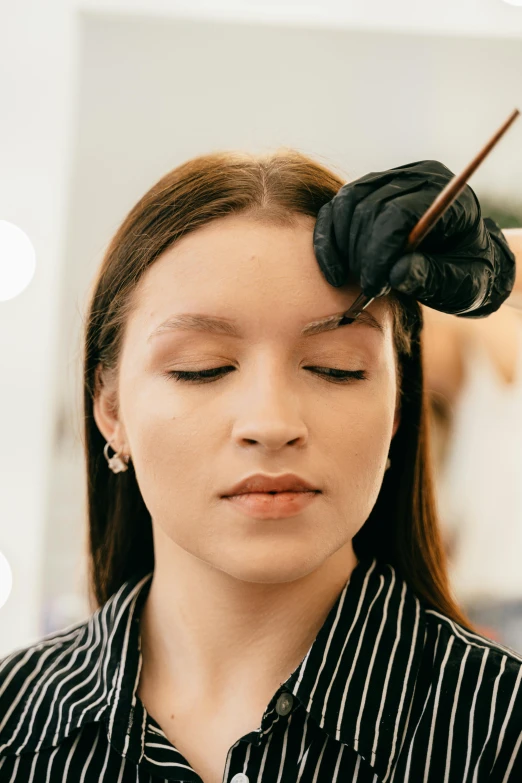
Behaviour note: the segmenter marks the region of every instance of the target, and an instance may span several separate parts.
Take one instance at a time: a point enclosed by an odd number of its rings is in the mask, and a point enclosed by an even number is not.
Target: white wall
[[[0,654],[35,637],[39,630],[43,527],[47,506],[51,461],[57,339],[60,325],[57,315],[66,213],[66,197],[70,158],[71,118],[74,108],[75,47],[73,17],[63,0],[42,3],[26,1],[2,5],[0,28],[0,94],[2,117],[0,124],[0,217],[19,225],[32,240],[36,251],[36,272],[31,285],[17,298],[0,304],[0,547],[12,565],[13,587],[10,598],[0,610]]]
[[[395,0],[294,0],[82,0],[82,7],[91,10],[123,14],[136,13],[165,17],[172,16],[179,18],[186,16],[191,18],[274,22],[281,24],[334,28],[421,32],[433,34],[502,37],[522,37],[522,14],[519,9],[499,0]]]

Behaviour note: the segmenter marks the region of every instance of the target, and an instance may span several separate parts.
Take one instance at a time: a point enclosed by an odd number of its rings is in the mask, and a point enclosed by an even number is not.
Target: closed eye
[[[235,368],[223,367],[219,367],[195,371],[188,371],[172,370],[166,374],[178,381],[193,383],[208,383],[223,377],[230,369],[234,370]],[[359,380],[365,380],[367,377],[365,370],[344,370],[333,368],[316,368],[312,367],[307,369],[316,370],[318,374],[323,376],[334,382],[343,383]]]

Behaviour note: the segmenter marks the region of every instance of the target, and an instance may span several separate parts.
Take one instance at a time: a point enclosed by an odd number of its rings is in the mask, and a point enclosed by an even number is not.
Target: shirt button
[[[284,693],[279,696],[276,705],[276,711],[280,716],[285,716],[291,711],[293,704],[293,698],[292,694],[288,693]]]
[[[249,783],[249,779],[248,776],[242,773],[238,773],[233,776],[233,777],[230,782],[231,783]]]

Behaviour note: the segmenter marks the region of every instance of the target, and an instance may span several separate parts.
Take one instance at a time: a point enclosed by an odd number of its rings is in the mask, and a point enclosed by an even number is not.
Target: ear
[[[115,405],[116,395],[115,390],[103,385],[102,380],[101,369],[99,365],[95,372],[95,395],[93,405],[93,416],[98,427],[105,440],[111,443],[112,448],[116,451],[122,449],[125,438],[125,434],[123,426],[118,417],[116,403]]]

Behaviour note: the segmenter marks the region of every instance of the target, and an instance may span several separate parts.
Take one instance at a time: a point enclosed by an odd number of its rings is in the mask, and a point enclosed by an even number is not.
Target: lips
[[[313,503],[320,492],[316,491],[300,491],[296,492],[284,491],[271,494],[267,493],[253,492],[230,496],[225,499],[235,510],[257,520],[277,520],[287,518],[299,518],[300,513]]]
[[[277,476],[271,476],[267,474],[252,474],[236,484],[224,493],[223,497],[228,497],[238,495],[253,493],[271,493],[294,492],[321,492],[318,488],[305,479],[295,474],[284,474]]]

